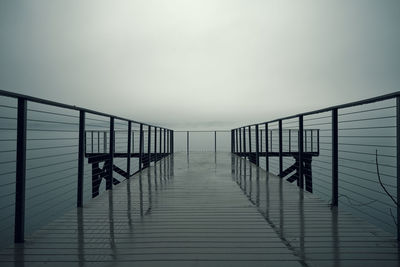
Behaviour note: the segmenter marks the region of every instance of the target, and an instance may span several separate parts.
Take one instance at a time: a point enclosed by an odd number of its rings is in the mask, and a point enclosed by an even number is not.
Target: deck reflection
[[[383,266],[399,266],[399,254],[397,245],[395,241],[395,237],[344,211],[340,211],[336,208],[331,208],[329,204],[322,201],[312,194],[298,189],[295,185],[266,172],[243,158],[232,156],[231,161],[233,171],[233,178],[242,191],[257,208],[290,251],[299,257],[302,265],[307,266],[374,266],[383,264]],[[252,193],[255,186],[256,194]]]

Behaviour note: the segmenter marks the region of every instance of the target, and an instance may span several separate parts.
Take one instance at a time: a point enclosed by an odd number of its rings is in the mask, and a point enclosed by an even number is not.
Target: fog
[[[81,1],[29,1],[1,0],[0,8],[0,89],[26,94],[102,111],[175,129],[227,129],[249,123],[264,121],[278,117],[397,91],[400,80],[400,1],[339,0],[335,1],[291,1],[287,0],[239,1],[230,0],[174,1],[109,1],[103,0]]]

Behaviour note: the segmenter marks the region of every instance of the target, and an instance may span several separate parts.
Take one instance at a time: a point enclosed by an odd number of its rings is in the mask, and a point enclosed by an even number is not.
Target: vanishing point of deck
[[[229,153],[199,153],[176,153],[163,159],[156,164],[94,199],[81,208],[73,210],[44,227],[33,235],[26,238],[26,242],[1,251],[0,262],[2,266],[101,266],[197,266],[399,266],[399,255],[396,240],[390,235],[347,213],[333,209],[310,193],[301,191],[298,187],[272,175],[268,178],[265,172],[244,159]]]

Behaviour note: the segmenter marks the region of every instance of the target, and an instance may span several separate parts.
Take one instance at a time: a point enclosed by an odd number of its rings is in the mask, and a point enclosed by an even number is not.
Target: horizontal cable
[[[0,198],[5,198],[6,197],[15,195],[15,192],[12,192],[4,195],[0,195]]]
[[[370,118],[356,119],[350,120],[338,121],[339,125],[340,123],[357,122],[362,121],[377,120],[381,119],[396,118],[396,116],[385,116],[381,117],[376,117]]]
[[[316,120],[320,119],[331,118],[331,115],[326,115],[328,116],[324,116],[313,118],[303,118],[303,122],[308,121]]]
[[[0,119],[11,120],[17,120],[17,118],[11,117],[6,117],[0,116]]]
[[[29,171],[37,169],[49,167],[62,165],[67,163],[76,162],[77,164],[78,160],[79,159],[74,159],[66,161],[65,161],[53,163],[48,164],[44,165],[37,166],[28,168],[26,168],[26,171]]]
[[[79,137],[73,138],[65,138],[59,137],[61,138],[55,137],[53,138],[27,138],[27,141],[47,141],[62,140],[79,140]]]
[[[28,124],[30,122],[37,122],[46,123],[55,124],[70,125],[79,126],[79,123],[62,122],[58,121],[53,121],[41,120],[33,119],[29,119],[27,120]]]
[[[33,160],[34,160],[50,158],[61,157],[72,155],[76,155],[78,153],[76,152],[69,152],[71,153],[55,154],[45,156],[33,157],[25,159],[28,161]]]
[[[388,106],[386,107],[378,108],[366,110],[361,111],[357,111],[345,113],[338,114],[338,116],[343,116],[353,114],[362,113],[374,111],[383,110],[387,109],[396,108],[396,106]]]
[[[338,187],[343,190],[351,192],[354,194],[361,196],[367,199],[375,200],[375,202],[377,202],[387,206],[392,207],[392,205],[388,203],[381,201],[377,199],[371,199],[371,197],[369,196],[364,195],[356,191],[350,189],[346,187],[343,187],[339,185]],[[383,211],[378,210],[381,212]],[[371,206],[370,208],[372,208]],[[375,210],[377,210],[376,208]]]
[[[338,152],[348,153],[355,154],[369,155],[376,156],[376,154],[374,153],[363,152],[359,152],[344,150],[339,149]],[[382,154],[378,154],[378,156],[383,157],[387,157],[394,158],[397,156],[392,155]]]
[[[358,168],[345,165],[341,164],[340,164],[337,166],[350,169],[359,171],[371,174],[377,175],[376,172],[370,171],[363,169]],[[384,176],[395,178],[396,178],[398,177],[389,174],[381,173]]]
[[[392,145],[385,145],[369,144],[363,144],[347,143],[338,143],[338,145],[352,146],[365,147],[379,147],[392,148],[396,148],[396,146]]]
[[[71,170],[71,167],[67,167],[69,168],[65,168],[60,170],[52,171],[47,173],[34,176],[30,177],[27,177],[27,179],[28,181],[33,180],[39,178],[46,177],[46,176],[67,171],[67,170]]]
[[[40,129],[28,128],[27,131],[38,132],[58,132],[62,133],[71,132],[77,133],[78,132],[78,128],[77,130],[65,129]]]
[[[75,115],[71,115],[62,113],[52,112],[40,110],[27,108],[29,109],[26,110],[33,112],[48,114],[55,115],[63,116],[64,117],[79,118],[79,116]]]
[[[50,181],[45,183],[34,185],[27,187],[25,188],[28,189],[34,189],[40,187],[44,185],[46,185],[46,186],[55,182],[57,182],[61,180],[65,179],[69,177],[73,177],[75,176],[76,178],[77,174],[75,171],[75,173],[69,174],[65,176],[57,178],[58,179],[53,179]]]
[[[0,107],[8,108],[13,109],[17,109],[17,107],[16,106],[12,106],[6,105],[1,104]]]
[[[358,135],[350,136],[340,135],[337,137],[342,138],[396,138],[396,136],[388,136],[380,135],[382,136],[377,135],[371,136],[356,136]]]
[[[341,179],[341,183],[351,184],[352,185],[358,187],[363,188],[372,192],[383,195],[387,195],[386,194],[385,192],[381,192],[377,190],[364,186],[360,185],[361,184],[356,184],[349,181],[343,179],[342,181]]]
[[[356,162],[372,165],[376,165],[376,164],[375,160],[371,161],[371,162],[360,160],[347,158],[345,157],[339,157],[339,159],[340,159]],[[396,168],[396,166],[391,165],[387,164],[379,163],[379,166],[383,166],[392,168]]]
[[[48,192],[49,191],[51,191],[53,193],[58,190],[60,189],[64,189],[67,186],[74,184],[76,184],[76,181],[72,181],[72,182],[64,184],[58,186],[53,188],[49,188]],[[39,192],[39,193],[32,195],[30,195],[30,196],[26,198],[26,200],[30,200],[30,201],[34,199],[35,199],[40,196],[45,196],[43,195],[47,192]],[[75,190],[75,187],[74,188]]]
[[[7,172],[4,173],[0,173],[0,176],[9,175],[10,174],[14,174],[15,172],[15,170]]]
[[[354,209],[363,214],[369,217],[374,219],[375,220],[380,221],[380,222],[392,227],[393,227],[393,225],[388,223],[389,222],[385,221],[378,217],[376,217],[372,215],[371,214],[361,210],[350,203],[347,203],[343,201],[342,203],[347,206]],[[389,216],[391,215],[389,215],[385,213],[384,213],[385,215]]]
[[[338,173],[343,175],[344,176],[348,176],[361,180],[366,181],[372,183],[379,184],[379,181],[378,180],[374,181],[375,180],[368,179],[355,175],[339,171],[338,172]],[[383,185],[393,188],[397,188],[395,187],[397,186],[389,184],[385,183],[382,182]],[[340,181],[342,178],[339,177]]]
[[[28,151],[32,151],[41,150],[51,149],[66,148],[78,147],[80,145],[66,145],[62,146],[57,146],[45,147],[29,148],[25,149]]]
[[[339,131],[344,130],[357,130],[374,129],[381,129],[396,128],[396,126],[373,126],[369,127],[360,127],[344,128],[340,128],[338,129]]]

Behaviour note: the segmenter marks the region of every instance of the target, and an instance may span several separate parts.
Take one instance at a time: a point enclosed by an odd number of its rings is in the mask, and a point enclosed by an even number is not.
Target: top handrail
[[[400,97],[400,91],[396,92],[379,96],[362,100],[351,102],[344,104],[332,106],[312,111],[301,113],[294,115],[292,115],[285,117],[264,122],[251,124],[234,128],[232,130],[248,127],[264,124],[277,122],[281,120],[286,120],[296,118],[300,116],[307,116],[325,112],[334,110],[335,109],[341,109],[356,106],[367,104],[370,104],[375,102],[382,101],[390,99],[397,97]]]
[[[0,90],[0,96],[4,96],[14,98],[20,98],[25,99],[29,101],[53,106],[63,108],[79,111],[83,111],[95,115],[110,117],[116,119],[134,123],[141,124],[147,126],[161,128],[168,130],[172,130],[170,129],[145,123],[110,114],[97,111],[73,105],[70,105],[58,102],[40,98],[30,96],[3,90]]]

